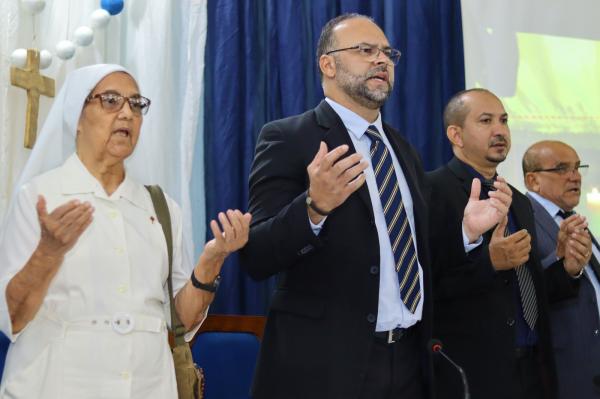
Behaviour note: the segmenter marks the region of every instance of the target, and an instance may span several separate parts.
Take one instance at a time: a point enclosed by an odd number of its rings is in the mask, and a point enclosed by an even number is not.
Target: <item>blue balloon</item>
[[[123,9],[124,5],[124,1],[122,0],[101,0],[101,8],[106,10],[107,11],[112,15],[116,15],[120,13]]]

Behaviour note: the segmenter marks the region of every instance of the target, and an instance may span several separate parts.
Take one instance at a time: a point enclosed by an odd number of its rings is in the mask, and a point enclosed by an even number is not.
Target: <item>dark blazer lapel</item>
[[[454,175],[462,182],[462,186],[468,197],[470,195],[472,180],[473,178],[469,172],[465,168],[461,161],[454,157],[448,162],[447,166]]]
[[[412,197],[417,196],[419,198],[413,198],[413,202],[424,202],[424,200],[416,182],[417,178],[414,163],[407,163],[406,158],[409,148],[397,138],[397,133],[391,128],[384,124],[384,131],[388,140],[391,144],[397,158],[399,162],[403,173],[408,185]],[[419,209],[414,209],[415,213]],[[413,208],[421,208],[416,206]]]
[[[559,228],[558,226],[552,217],[538,201],[534,198],[528,194],[526,194],[529,199],[531,203],[534,214],[534,218],[543,230],[555,241],[556,241],[557,236]]]
[[[357,152],[356,151],[348,132],[343,123],[337,114],[324,99],[315,109],[315,111],[317,122],[321,127],[328,129],[324,136],[324,140],[327,145],[329,151],[341,145],[345,144],[349,146],[348,156],[349,155]],[[372,205],[366,182],[362,187],[358,189],[356,193],[363,202],[367,208],[371,219],[374,219]]]
[[[590,265],[593,270],[595,274],[597,279],[600,281],[600,263],[598,259],[596,257],[592,251],[592,255],[590,261]],[[590,231],[591,238],[593,243],[596,247],[596,248],[600,249],[600,247],[593,234]]]
[[[512,203],[510,209],[515,219],[516,229],[525,229],[531,234],[535,229],[534,221],[533,220],[532,215],[529,211],[531,210],[531,206],[529,201],[523,201],[523,196],[519,196],[513,195]],[[514,192],[518,191],[513,186],[509,185],[512,191]]]

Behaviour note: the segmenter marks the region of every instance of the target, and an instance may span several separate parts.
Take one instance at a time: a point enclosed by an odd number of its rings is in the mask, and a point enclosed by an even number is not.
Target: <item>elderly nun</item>
[[[137,83],[129,72],[117,65],[94,65],[76,70],[69,74],[51,109],[40,136],[20,179],[0,236],[0,329],[11,340],[0,390],[0,398],[157,398],[177,398],[177,390],[166,325],[170,319],[167,283],[169,269],[166,242],[148,191],[128,174],[124,162],[133,152],[139,137],[143,118],[150,106],[150,101],[141,95]],[[193,267],[184,264],[181,210],[174,201],[167,197],[173,233],[173,282],[176,311],[191,337],[205,318],[221,267],[227,255],[243,246],[247,240],[250,215],[231,210],[218,215],[219,222],[210,221],[215,238],[206,244],[191,276],[185,273]],[[128,323],[114,323],[122,319]]]

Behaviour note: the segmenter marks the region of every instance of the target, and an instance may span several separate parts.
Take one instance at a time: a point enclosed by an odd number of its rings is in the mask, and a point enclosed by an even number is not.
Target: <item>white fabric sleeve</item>
[[[37,196],[33,191],[32,185],[28,184],[21,188],[15,199],[14,203],[7,215],[0,236],[0,329],[13,343],[24,329],[17,334],[13,334],[6,296],[6,289],[12,278],[23,268],[30,258],[39,242],[41,231],[37,217],[36,205]]]

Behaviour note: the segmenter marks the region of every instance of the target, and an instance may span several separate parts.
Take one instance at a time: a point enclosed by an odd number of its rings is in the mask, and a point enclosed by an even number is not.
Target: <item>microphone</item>
[[[429,342],[429,350],[432,354],[436,355],[438,354],[443,356],[459,373],[461,377],[463,386],[464,395],[464,399],[469,399],[471,398],[466,374],[463,369],[448,356],[443,350],[443,346],[442,342],[438,339],[433,338]]]

